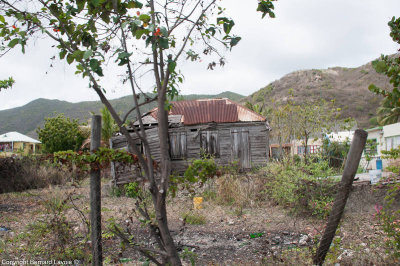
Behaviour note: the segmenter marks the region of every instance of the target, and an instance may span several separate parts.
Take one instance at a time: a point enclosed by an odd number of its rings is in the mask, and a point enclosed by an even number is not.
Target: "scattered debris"
[[[338,259],[339,261],[347,257],[352,257],[354,253],[353,251],[345,249],[341,255],[339,255]]]
[[[264,232],[261,232],[257,233],[252,233],[250,234],[250,238],[253,238],[251,239],[261,237],[264,235]]]
[[[0,226],[0,231],[11,231],[11,229],[7,227],[3,226]]]
[[[299,240],[298,244],[301,246],[303,246],[307,245],[307,242],[309,242],[310,238],[308,235],[302,235]]]

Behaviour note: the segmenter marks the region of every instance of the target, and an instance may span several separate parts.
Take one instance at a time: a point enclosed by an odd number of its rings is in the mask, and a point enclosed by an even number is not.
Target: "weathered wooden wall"
[[[171,160],[171,165],[172,171],[179,173],[183,173],[189,165],[193,159],[199,159],[201,149],[211,153],[216,153],[215,161],[220,165],[227,165],[235,161],[239,161],[243,160],[249,163],[240,163],[243,168],[247,169],[255,166],[264,165],[268,162],[269,138],[269,129],[267,129],[265,122],[243,122],[237,123],[206,124],[189,126],[171,127],[169,131],[171,138],[170,142],[172,149],[177,156]],[[121,184],[143,179],[137,169],[122,166],[115,163],[112,167],[112,175],[117,184]],[[157,127],[146,131],[152,157],[156,160],[160,160],[160,148]],[[110,139],[111,147],[117,149],[127,149],[127,143],[124,136],[120,136]],[[248,153],[244,149],[244,145],[248,145]],[[209,141],[211,145],[204,145],[205,141]],[[183,154],[183,159],[176,159]],[[136,134],[132,133],[133,137]]]

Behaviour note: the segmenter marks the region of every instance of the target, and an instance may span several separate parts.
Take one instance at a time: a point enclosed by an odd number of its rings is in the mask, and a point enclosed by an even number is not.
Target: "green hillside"
[[[11,109],[0,111],[0,134],[12,131],[16,131],[28,135],[32,137],[36,137],[36,130],[38,126],[42,126],[46,117],[52,116],[56,113],[64,113],[67,117],[79,119],[81,122],[85,122],[91,117],[91,112],[98,113],[103,106],[100,101],[90,101],[75,103],[57,100],[50,100],[41,98],[33,101],[23,106]],[[240,101],[244,96],[231,92],[224,92],[216,95],[183,95],[183,98],[188,100],[210,98],[228,98],[235,101]],[[118,113],[125,114],[133,105],[132,96],[127,96],[116,99],[110,101]],[[154,102],[142,108],[142,112],[146,112],[155,107],[156,103]],[[138,101],[143,101],[145,97],[141,97]]]

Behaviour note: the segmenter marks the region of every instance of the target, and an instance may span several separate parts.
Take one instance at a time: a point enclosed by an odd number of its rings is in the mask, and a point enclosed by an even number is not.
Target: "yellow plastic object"
[[[203,197],[194,197],[193,199],[194,209],[201,209],[203,208],[202,204],[203,200]]]

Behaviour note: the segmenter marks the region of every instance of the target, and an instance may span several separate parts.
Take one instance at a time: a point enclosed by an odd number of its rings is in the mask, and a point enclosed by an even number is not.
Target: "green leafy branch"
[[[0,80],[0,92],[1,90],[2,89],[7,89],[12,87],[12,86],[15,82],[13,78],[11,77],[5,80]]]
[[[116,150],[104,147],[100,147],[99,149],[92,153],[88,151],[80,151],[76,152],[72,151],[60,151],[48,156],[46,159],[51,160],[54,164],[62,166],[67,166],[71,170],[73,165],[82,171],[98,170],[105,168],[112,162],[119,162],[129,164],[136,164],[139,168],[138,160],[138,156],[123,150]],[[158,166],[157,165],[154,161],[154,166]]]

